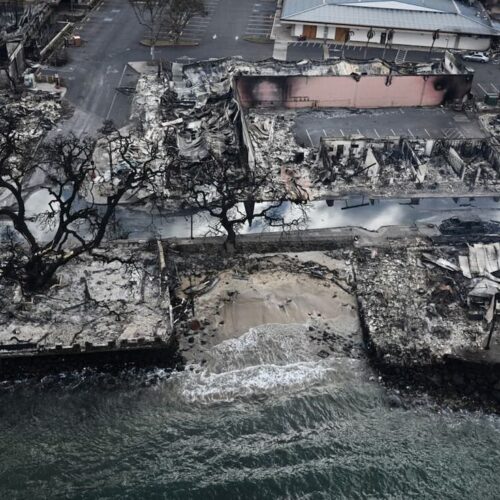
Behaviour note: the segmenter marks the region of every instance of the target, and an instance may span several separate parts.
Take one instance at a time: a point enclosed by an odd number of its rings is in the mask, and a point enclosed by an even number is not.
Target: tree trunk
[[[58,267],[49,264],[43,261],[42,257],[36,256],[32,256],[25,266],[22,280],[23,288],[24,289],[29,292],[38,291],[43,289],[52,284],[54,275]]]
[[[224,243],[224,249],[229,253],[233,253],[236,247],[236,233],[233,224],[226,218],[220,221],[225,230],[227,234],[226,239]]]

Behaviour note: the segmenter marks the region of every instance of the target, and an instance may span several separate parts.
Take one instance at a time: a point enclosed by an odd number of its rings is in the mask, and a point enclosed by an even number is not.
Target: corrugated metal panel
[[[345,5],[333,4],[318,4],[319,0],[313,0],[309,2],[305,0],[287,0],[282,11],[282,19],[286,21],[313,23],[320,23],[353,26],[364,26],[405,29],[421,31],[434,31],[439,29],[444,32],[464,33],[482,35],[499,34],[496,30],[480,18],[470,18],[458,13],[444,12],[428,12],[407,10],[387,9],[375,7],[358,7],[352,4]]]

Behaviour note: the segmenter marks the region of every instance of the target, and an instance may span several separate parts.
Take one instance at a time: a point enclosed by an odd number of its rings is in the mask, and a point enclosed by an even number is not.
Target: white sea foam
[[[253,328],[239,338],[228,340],[214,347],[207,355],[207,362],[203,366],[195,365],[178,377],[176,382],[181,396],[187,401],[204,403],[232,401],[265,395],[268,396],[294,392],[335,380],[338,376],[338,365],[332,357],[322,361],[313,351],[307,335],[307,325],[278,325],[274,324]]]

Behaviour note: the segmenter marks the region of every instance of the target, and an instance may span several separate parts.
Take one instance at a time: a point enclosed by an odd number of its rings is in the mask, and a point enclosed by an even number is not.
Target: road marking
[[[106,120],[108,120],[115,102],[118,92],[115,88],[115,91],[110,107],[106,116]],[[121,87],[122,82],[128,65],[126,64],[125,64],[123,69],[121,77],[119,82],[118,87]]]
[[[415,136],[409,128],[407,129],[409,133],[412,137],[413,138],[415,138]]]
[[[491,84],[492,88],[493,87],[496,92],[500,93],[499,89],[492,83]]]
[[[424,128],[425,133],[430,137],[431,137],[431,136],[427,130],[427,129]]]
[[[340,129],[340,131],[343,137],[345,136],[345,135],[342,129]]]
[[[377,130],[378,129],[374,129],[375,133],[376,134],[379,139],[380,137],[380,136]]]
[[[403,113],[404,115],[404,112],[402,108],[399,108],[399,109],[402,115]]]
[[[325,137],[327,137],[327,134],[324,128],[323,130],[323,134],[324,132]]]
[[[359,129],[358,127],[357,131],[359,135],[362,135],[360,130]]]
[[[395,136],[397,135],[393,129],[390,129],[394,137]]]
[[[311,136],[308,129],[306,129],[306,132],[311,143],[312,147],[315,147],[315,145],[312,140]]]
[[[479,83],[477,84],[480,89],[486,94],[488,94],[488,91],[485,90],[483,86]]]

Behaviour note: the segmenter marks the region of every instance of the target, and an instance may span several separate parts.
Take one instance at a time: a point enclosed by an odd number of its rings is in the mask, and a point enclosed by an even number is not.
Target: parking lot
[[[486,64],[466,62],[467,66],[474,70],[473,93],[477,98],[482,99],[487,94],[500,94],[500,60],[493,60]]]
[[[214,13],[220,0],[205,0],[204,3],[207,14],[206,16],[196,16],[191,19],[182,33],[181,39],[187,42],[199,43],[202,39],[210,23]],[[168,24],[166,21],[165,28],[161,32],[160,39],[169,39],[169,33]]]
[[[472,138],[480,138],[484,136],[477,121],[469,119],[466,115],[442,108],[386,108],[382,109],[349,110],[343,109],[304,111],[298,113],[295,120],[295,135],[298,143],[307,146],[317,146],[321,137],[345,137],[356,134],[375,139],[390,136],[405,136],[411,138],[445,138],[449,139]]]
[[[276,0],[261,0],[258,2],[254,3],[251,15],[250,14],[245,34],[244,35],[254,37],[265,37],[269,38],[273,23],[274,16],[276,9]]]
[[[364,59],[381,58],[399,63],[412,61],[416,62],[437,60],[443,57],[443,52],[438,50],[429,51],[415,50],[410,50],[402,48],[394,48],[375,46],[369,44],[349,43],[345,44],[338,42],[331,41],[327,42],[329,57],[334,58],[343,56],[355,59]],[[294,41],[289,43],[287,57],[290,60],[296,60],[304,58],[308,58],[316,60],[322,60],[324,56],[324,42],[320,41]]]

